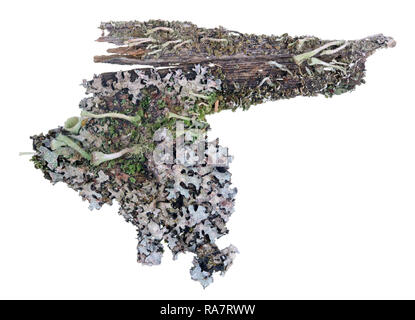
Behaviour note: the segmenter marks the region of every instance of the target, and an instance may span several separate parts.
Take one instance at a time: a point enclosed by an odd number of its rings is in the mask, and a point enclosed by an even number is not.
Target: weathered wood
[[[180,69],[191,74],[195,65],[199,64],[210,68],[210,72],[223,81],[223,91],[227,100],[243,101],[244,107],[268,99],[290,98],[298,95],[311,96],[320,93],[329,96],[352,90],[363,81],[365,74],[365,60],[379,48],[393,47],[396,43],[393,39],[380,34],[359,40],[345,41],[320,40],[316,37],[292,37],[286,34],[278,36],[253,35],[227,30],[222,27],[210,29],[200,28],[189,22],[172,22],[156,20],[145,22],[116,22],[102,23],[101,28],[105,34],[97,40],[115,44],[120,47],[108,49],[109,55],[94,56],[95,62],[129,65],[144,65],[159,68]],[[318,50],[309,58],[301,59],[302,55]],[[231,93],[233,98],[228,97]]]

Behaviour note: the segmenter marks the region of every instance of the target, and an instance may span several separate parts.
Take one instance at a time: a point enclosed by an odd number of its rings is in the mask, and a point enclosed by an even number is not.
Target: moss
[[[164,109],[167,105],[166,101],[164,100],[158,100],[157,103],[160,109]]]
[[[145,110],[147,110],[150,105],[150,97],[149,95],[145,95],[141,100],[140,103],[140,107]]]
[[[29,160],[32,161],[34,163],[34,167],[43,171],[47,171],[47,162],[41,157],[37,155],[35,155]]]
[[[119,161],[120,169],[125,173],[131,176],[133,176],[139,173],[143,172],[144,165],[147,160],[144,156],[135,156],[130,158],[124,159],[120,159]]]

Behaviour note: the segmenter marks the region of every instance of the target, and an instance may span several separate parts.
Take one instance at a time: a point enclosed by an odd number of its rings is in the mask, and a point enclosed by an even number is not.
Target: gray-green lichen
[[[212,274],[219,271],[223,273],[229,268],[237,251],[234,246],[219,250],[214,241],[227,233],[226,223],[233,211],[236,189],[231,187],[231,176],[227,169],[228,151],[216,144],[202,142],[203,154],[207,159],[213,154],[222,156],[224,165],[219,162],[200,161],[200,152],[193,147],[193,140],[183,139],[183,145],[179,147],[173,137],[177,120],[183,121],[183,134],[189,134],[195,129],[205,132],[208,128],[202,115],[194,112],[196,102],[200,100],[210,103],[208,98],[220,89],[220,81],[212,79],[205,68],[198,65],[194,67],[195,76],[188,80],[179,69],[162,76],[154,70],[147,73],[138,70],[116,73],[114,78],[104,80],[104,76],[96,76],[93,80],[84,82],[87,92],[93,94],[80,102],[81,114],[63,127],[52,130],[47,134],[32,137],[36,153],[33,157],[36,167],[42,169],[47,179],[54,183],[62,181],[78,192],[82,198],[90,203],[90,209],[98,209],[105,204],[111,204],[115,199],[120,205],[119,214],[138,228],[138,262],[149,265],[160,264],[164,249],[163,241],[176,257],[180,252],[191,252],[196,254],[191,273],[192,278],[201,282],[204,287],[213,281]],[[171,145],[177,161],[154,162],[153,151],[162,145]]]
[[[138,236],[137,261],[149,265],[160,264],[165,247],[172,251],[175,259],[182,251],[195,254],[190,276],[205,287],[211,283],[215,272],[226,273],[238,250],[232,245],[222,250],[214,242],[227,233],[226,223],[233,212],[236,189],[231,187],[231,175],[227,169],[231,158],[219,142],[206,143],[206,132],[210,129],[205,116],[227,109],[244,108],[269,100],[322,94],[328,97],[350,91],[364,82],[366,58],[379,48],[394,46],[394,41],[390,38],[379,35],[356,41],[324,41],[314,37],[291,37],[286,34],[280,36],[248,35],[222,28],[204,29],[187,22],[172,22],[154,20],[146,22],[111,22],[102,24],[100,28],[109,33],[98,40],[111,42],[121,47],[108,50],[115,55],[96,57],[96,61],[129,64],[151,64],[153,68],[106,73],[94,76],[92,80],[83,82],[87,96],[80,103],[81,112],[65,122],[63,126],[32,137],[35,154],[32,159],[35,165],[51,183],[63,182],[78,192],[83,199],[88,201],[90,209],[99,209],[105,204],[120,203],[119,214],[136,227]]]

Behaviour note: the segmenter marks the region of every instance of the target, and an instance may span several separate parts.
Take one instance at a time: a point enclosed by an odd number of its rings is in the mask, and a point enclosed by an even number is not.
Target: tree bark
[[[141,66],[151,66],[155,68],[180,69],[192,76],[192,71],[195,65],[207,66],[212,74],[223,81],[222,91],[227,102],[239,103],[244,107],[269,99],[273,100],[298,96],[312,96],[319,93],[329,96],[349,91],[364,82],[366,59],[378,49],[396,46],[394,40],[381,34],[359,40],[345,41],[322,40],[316,37],[292,37],[286,34],[278,36],[253,35],[227,30],[222,27],[211,29],[200,28],[190,22],[172,22],[157,20],[145,22],[110,22],[100,24],[104,34],[96,41],[114,43],[116,48],[108,49],[109,55],[94,56],[94,62]],[[103,76],[109,78],[113,77],[110,73]]]

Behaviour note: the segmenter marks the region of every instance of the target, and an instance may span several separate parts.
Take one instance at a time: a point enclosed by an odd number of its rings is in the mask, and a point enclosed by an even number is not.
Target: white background
[[[415,298],[415,136],[413,91],[414,57],[413,12],[408,1],[224,1],[101,1],[74,2],[40,1],[3,1],[0,6],[1,42],[0,58],[1,120],[0,291],[0,298],[46,298],[209,299],[264,299]],[[93,64],[92,55],[104,53],[105,45],[93,41],[101,34],[97,27],[101,21],[134,19],[143,21],[152,18],[191,21],[203,27],[221,26],[242,32],[264,34],[314,35],[326,39],[356,39],[379,33],[395,37],[397,48],[378,51],[367,63],[367,83],[354,92],[328,99],[323,97],[300,98],[257,105],[247,112],[225,112],[209,117],[212,127],[211,138],[220,137],[222,145],[228,146],[235,159],[231,167],[234,185],[239,189],[235,212],[229,223],[230,233],[219,241],[221,247],[233,242],[241,251],[225,277],[216,276],[214,283],[205,290],[189,276],[192,254],[181,255],[175,262],[167,251],[160,266],[146,267],[136,263],[136,229],[117,215],[117,206],[105,207],[99,211],[90,212],[77,194],[62,184],[52,186],[26,157],[18,157],[18,151],[31,151],[30,136],[60,125],[69,117],[79,113],[78,104],[85,91],[79,84],[96,73],[119,70],[121,66]]]

